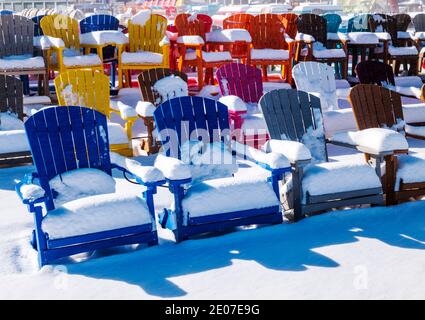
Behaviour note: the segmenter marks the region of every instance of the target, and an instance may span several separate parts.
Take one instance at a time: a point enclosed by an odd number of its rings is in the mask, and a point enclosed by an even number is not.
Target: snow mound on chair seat
[[[216,179],[202,182],[191,187],[182,202],[182,207],[186,225],[189,217],[198,217],[216,214],[228,213],[238,211],[264,208],[274,206],[278,206],[279,202],[270,184],[265,180],[258,178],[224,178],[222,179]]]
[[[3,112],[1,113],[0,114],[0,131],[15,130],[22,130],[24,129],[24,125],[22,121],[14,114],[12,114],[7,112]]]
[[[407,183],[425,182],[425,154],[421,153],[410,153],[412,154],[398,156],[398,162],[396,183],[395,190],[400,190],[400,182]]]
[[[407,87],[414,87],[421,88],[423,85],[423,83],[420,77],[418,76],[401,76],[399,77],[395,77],[395,84],[396,86]]]
[[[20,191],[22,195],[23,199],[28,200],[34,200],[42,197],[46,194],[45,193],[44,189],[37,185],[33,184],[25,184],[20,187]]]
[[[30,151],[30,149],[27,138],[25,130],[10,130],[8,131],[0,131],[0,154],[18,152]]]
[[[81,198],[95,195],[113,193],[115,192],[115,180],[109,175],[101,170],[88,168],[82,168],[80,169],[72,170],[56,176],[49,181],[50,187],[58,194],[55,200],[55,204],[58,205]]]
[[[292,88],[290,84],[289,83],[275,82],[263,82],[263,91],[264,93],[269,92],[276,89],[290,89]]]
[[[405,47],[397,47],[390,45],[388,48],[388,53],[393,56],[415,55],[418,55],[418,51],[416,47],[415,46]]]
[[[159,80],[155,82],[153,86],[153,90],[158,93],[160,97],[158,103],[160,103],[176,97],[188,96],[188,83],[178,76],[170,75]]]
[[[218,42],[227,43],[227,42],[231,43],[236,41],[251,42],[252,40],[250,34],[247,30],[243,29],[226,29],[224,30],[216,30],[212,32],[207,33],[206,36],[206,41],[209,42]]]
[[[159,53],[144,51],[140,51],[138,52],[126,52],[122,53],[121,57],[123,65],[124,64],[161,64],[163,60],[163,55]]]
[[[129,144],[128,138],[124,128],[119,124],[117,123],[109,122],[109,120],[107,124],[109,140],[110,145],[119,144]]]
[[[18,56],[11,56],[0,59],[0,70],[4,70],[25,69],[40,69],[45,67],[44,61],[43,57],[33,57],[30,55],[22,55]]]
[[[247,111],[247,107],[245,102],[239,97],[234,95],[227,95],[229,96],[224,96],[217,100],[227,106],[228,110],[239,112],[243,111]]]
[[[289,59],[289,52],[288,50],[280,49],[251,49],[251,59],[254,60],[285,60]]]
[[[87,197],[69,202],[48,213],[42,222],[42,230],[49,235],[49,239],[58,239],[116,229],[153,223],[145,201],[134,195],[120,194],[103,194]]]
[[[307,200],[307,193],[313,196],[352,191],[381,187],[381,183],[373,168],[365,164],[345,162],[326,162],[318,164],[307,166],[305,170],[302,182],[303,196],[303,203],[305,204]]]
[[[63,57],[63,63],[64,65],[69,67],[82,66],[88,66],[101,65],[102,62],[97,54],[86,54],[88,55],[83,55]]]
[[[94,45],[115,44],[119,45],[122,44],[127,44],[130,40],[121,31],[115,30],[99,30],[101,31],[96,31],[80,34],[80,44]]]
[[[202,37],[200,36],[194,35],[190,35],[188,36],[181,36],[177,38],[177,43],[181,44],[192,45],[204,45],[205,43]]]
[[[379,39],[374,33],[370,32],[352,32],[348,33],[348,39],[350,43],[357,44],[377,44],[379,43]]]

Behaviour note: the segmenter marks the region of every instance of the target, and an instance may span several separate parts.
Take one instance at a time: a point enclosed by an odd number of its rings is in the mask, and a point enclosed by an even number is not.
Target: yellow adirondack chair
[[[150,19],[142,26],[138,24],[133,24],[130,19],[128,23],[129,44],[118,46],[118,66],[119,88],[123,88],[123,74],[125,74],[125,85],[129,86],[131,81],[130,76],[130,70],[144,70],[154,68],[169,68],[169,43],[166,37],[167,19],[161,15],[151,14]]]
[[[71,69],[81,69],[85,68],[89,69],[98,70],[103,72],[103,67],[102,62],[99,56],[95,54],[91,54],[83,55],[81,52],[81,46],[79,38],[79,24],[77,20],[67,16],[58,14],[44,16],[39,23],[45,36],[56,38],[57,41],[49,41],[49,49],[47,55],[49,70],[53,70],[61,72]]]
[[[124,129],[120,124],[109,122],[108,126],[110,145],[111,150],[126,156],[132,156],[133,154],[130,143],[132,135],[132,129],[134,122],[138,119],[137,112],[131,115],[124,110],[115,109],[111,107],[110,96],[109,78],[101,72],[92,70],[69,70],[60,74],[55,78],[54,82],[59,104],[63,106],[78,105],[92,108],[104,114],[109,118],[112,112],[118,113],[126,123]]]

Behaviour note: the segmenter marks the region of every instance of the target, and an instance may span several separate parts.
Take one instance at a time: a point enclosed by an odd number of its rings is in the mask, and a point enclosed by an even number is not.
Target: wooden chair
[[[26,141],[27,140],[23,127],[24,114],[23,107],[23,86],[22,81],[12,76],[4,75],[0,75],[0,147],[2,151],[0,151],[0,165],[12,165],[24,163],[30,163],[32,160],[30,151]],[[15,118],[18,126],[11,128],[2,128],[2,115]],[[18,130],[19,123],[21,123],[22,130]]]
[[[333,179],[328,176],[333,171],[336,176],[342,177],[350,169],[351,161],[346,165],[342,162],[335,163],[328,160],[321,108],[319,98],[315,96],[302,91],[292,89],[288,90],[280,89],[265,94],[260,101],[260,106],[265,118],[271,139],[285,141],[278,141],[266,145],[265,149],[284,153],[291,161],[292,169],[292,187],[286,190],[284,196],[287,208],[294,210],[294,221],[299,220],[307,215],[338,207],[363,204],[381,204],[383,200],[381,183],[373,168],[365,164],[359,164],[357,178],[361,179],[368,175],[376,176],[368,185],[361,188],[352,186],[342,179]],[[310,152],[301,151],[300,153],[307,153],[310,157],[288,157],[288,142],[294,147],[289,141],[293,141],[305,144],[299,149],[308,148]],[[312,190],[313,179],[317,179],[319,188]],[[325,183],[327,188],[320,188],[320,184],[324,187]]]
[[[167,18],[153,13],[143,27],[137,24],[133,24],[130,19],[128,23],[129,44],[119,46],[118,55],[118,68],[119,88],[123,88],[123,74],[125,74],[125,86],[131,86],[131,70],[144,70],[154,68],[169,68],[169,43],[163,40],[166,34],[167,22]]]
[[[279,189],[278,183],[284,173],[290,169],[285,158],[280,155],[275,155],[280,160],[278,165],[268,164],[264,162],[267,157],[263,152],[237,143],[233,143],[230,135],[227,108],[221,103],[211,99],[193,96],[174,98],[163,103],[154,112],[155,123],[163,146],[168,146],[164,150],[164,154],[158,156],[155,166],[161,170],[167,169],[172,162],[174,170],[163,171],[169,183],[169,189],[173,193],[175,201],[174,208],[167,208],[160,220],[162,227],[169,225],[167,220],[175,221],[176,230],[174,230],[177,241],[181,241],[193,236],[204,233],[222,231],[238,226],[257,224],[277,224],[282,222],[282,215],[278,199]],[[233,178],[232,174],[237,168],[236,160],[232,155],[232,151],[257,162],[270,172],[270,179],[266,180],[242,180]],[[186,148],[200,143],[208,148],[215,148],[220,151],[226,160],[215,162],[208,162],[203,165],[194,165]],[[200,199],[209,199],[208,209],[192,206]],[[243,198],[251,201],[239,201],[237,207],[233,205],[234,199],[238,198],[237,191],[243,189]],[[207,167],[214,167],[214,181],[210,175],[202,176]],[[187,129],[182,131],[182,121]],[[201,173],[201,177],[197,176],[196,172]],[[192,185],[190,181],[198,181]]]
[[[118,113],[125,122],[125,129],[116,123],[108,122],[110,134],[111,150],[126,156],[133,156],[132,146],[131,148],[132,129],[134,122],[138,119],[137,114],[134,110],[122,110],[118,108],[112,108],[110,100],[109,81],[108,77],[101,72],[90,70],[70,70],[60,74],[54,80],[59,105],[64,106],[70,106],[80,104],[94,109],[99,112],[104,113],[109,120],[112,113]]]
[[[252,39],[252,48],[249,53],[248,64],[255,66],[262,66],[263,78],[266,82],[268,80],[267,71],[267,66],[272,65],[282,65],[282,76],[288,84],[292,82],[292,75],[291,71],[292,67],[294,51],[294,47],[292,42],[286,42],[284,34],[284,25],[277,15],[273,14],[259,14],[252,19],[250,25],[250,32]]]
[[[335,45],[335,40],[332,41],[332,44],[328,43],[327,28],[327,23],[324,17],[313,14],[300,14],[298,22],[298,32],[302,34],[313,36],[314,41],[306,40],[301,39],[297,41],[297,46],[296,61],[316,61],[329,64],[334,63],[341,63],[341,78],[346,80],[347,74],[347,69],[348,65],[347,58],[347,40],[342,38],[338,41],[341,45],[342,49],[328,49],[329,46],[334,47]]]
[[[196,67],[198,76],[198,89],[201,90],[204,85],[204,81],[211,84],[213,81],[213,69],[232,61],[232,57],[229,51],[224,51],[219,53],[215,52],[207,52],[206,41],[206,33],[209,32],[209,23],[202,19],[190,20],[191,14],[178,14],[175,19],[175,23],[178,33],[177,45],[179,50],[178,70],[182,73],[185,67]],[[205,70],[205,80],[204,77],[204,68]]]
[[[424,40],[425,42],[425,13],[420,13],[416,15],[415,16],[412,20],[415,30],[414,39],[419,50],[422,46],[421,45]]]
[[[412,20],[409,14],[405,13],[402,13],[391,16],[396,20],[396,25],[397,37],[400,44],[405,45],[411,45],[413,42],[411,35],[407,30],[412,21]]]
[[[145,243],[149,245],[156,245],[158,240],[155,224],[153,197],[159,184],[164,183],[159,172],[160,180],[148,179],[138,169],[137,161],[128,166],[129,160],[115,154],[110,156],[107,122],[106,115],[89,108],[71,106],[69,107],[50,107],[39,111],[25,122],[25,129],[28,136],[36,172],[28,175],[16,187],[16,191],[30,212],[34,214],[33,246],[38,252],[38,258],[40,267],[61,258],[83,252],[124,245]],[[128,195],[116,192],[104,194],[100,191],[83,195],[63,204],[57,202],[62,195],[52,181],[58,180],[65,184],[70,175],[83,183],[92,178],[91,183],[96,183],[96,179],[104,183],[111,178],[113,168],[119,169],[148,188],[142,196]],[[29,184],[36,192],[27,195],[25,189]],[[97,223],[89,224],[90,219]],[[35,179],[39,184],[35,186]]]
[[[113,16],[104,14],[95,14],[85,18],[79,22],[80,28],[80,33],[83,34],[98,31],[103,31],[110,30],[117,31],[119,27],[119,20]],[[96,52],[100,55],[101,60],[105,63],[110,64],[111,68],[111,81],[112,87],[115,87],[115,76],[117,60],[116,49],[114,45],[108,45],[100,44],[102,45],[93,46],[93,51],[91,47],[90,45],[87,51]]]
[[[0,15],[0,75],[18,75],[23,76],[38,75],[39,79],[39,85],[38,92],[40,95],[44,92],[45,95],[49,96],[48,73],[48,69],[43,56],[34,56],[33,46],[34,28],[34,24],[30,19],[16,15],[7,14],[9,15]],[[29,85],[27,81],[28,90]]]
[[[79,38],[79,25],[78,21],[70,17],[63,15],[56,14],[43,17],[40,22],[41,27],[44,35],[60,39],[57,43],[53,43],[48,51],[47,59],[50,70],[61,72],[65,72],[67,70],[87,68],[88,69],[98,70],[103,72],[103,67],[102,62],[98,55],[93,54],[87,55],[82,55],[81,51],[82,47]]]
[[[384,127],[391,128],[403,132],[408,136],[420,139],[425,139],[425,137],[419,135],[413,130],[407,130],[415,127],[404,125],[404,118],[400,95],[393,91],[377,85],[371,84],[361,84],[354,87],[351,91],[349,96],[349,100],[353,109],[357,125],[359,130],[371,128],[380,128]],[[385,156],[385,167],[384,188],[386,195],[386,203],[390,205],[417,196],[425,194],[425,181],[418,181],[413,183],[405,182],[402,175],[397,174],[399,163],[403,166],[409,166],[409,158],[414,156],[401,155],[406,154],[408,150],[401,150],[401,151]],[[425,164],[425,160],[416,158],[415,161],[421,161]]]
[[[384,43],[382,50],[375,49],[375,55],[378,59],[382,59],[384,62],[389,61],[393,63],[394,70],[394,74],[398,75],[401,62],[407,69],[407,64],[411,65],[408,71],[409,75],[413,75],[417,74],[418,58],[418,51],[415,46],[405,47],[404,41],[400,41],[397,36],[397,22],[395,18],[391,16],[383,14],[373,15],[373,17],[370,21],[371,26],[370,28],[372,32],[377,32],[381,30],[390,34],[391,38],[391,43]],[[377,19],[373,18],[375,17],[380,17]]]
[[[243,29],[249,31],[250,23],[253,17],[252,15],[244,13],[237,13],[239,14],[234,14],[228,17],[223,20],[223,29]],[[243,43],[238,44],[233,44],[230,49],[231,49],[231,54],[233,58],[245,60],[247,58],[249,49],[249,44]]]
[[[334,13],[330,13],[323,15],[323,17],[326,20],[327,24],[327,32],[330,33],[337,33],[339,29],[341,22],[342,24],[342,19],[340,15]]]
[[[295,39],[297,33],[298,27],[297,22],[298,24],[298,15],[293,13],[283,13],[285,14],[280,14],[279,16],[284,26],[285,32],[291,39]]]
[[[143,101],[151,102],[155,107],[166,101],[154,90],[154,84],[159,80],[172,75],[177,76],[187,82],[187,75],[184,73],[166,68],[156,68],[142,71],[138,76],[138,82],[142,97]],[[147,138],[142,140],[141,148],[149,154],[157,153],[160,147],[159,142],[153,137],[153,133],[155,129],[155,125],[154,120],[152,116],[146,116],[138,115],[142,118],[147,129]],[[170,88],[171,91],[174,88]]]

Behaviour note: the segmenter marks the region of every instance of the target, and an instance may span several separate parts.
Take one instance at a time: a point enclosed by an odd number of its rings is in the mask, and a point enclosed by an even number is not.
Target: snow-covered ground
[[[32,217],[20,203],[14,191],[14,180],[33,170],[30,165],[0,170],[0,298],[60,299],[67,298],[89,299],[94,298],[140,299],[156,298],[243,299],[348,298],[425,298],[425,201],[418,201],[387,208],[383,207],[350,210],[328,213],[306,219],[295,224],[287,223],[255,229],[246,229],[231,233],[186,241],[176,245],[170,233],[159,228],[160,244],[154,247],[128,248],[104,250],[88,256],[83,255],[60,261],[55,265],[38,270],[36,253],[29,244],[30,234],[33,224]],[[157,211],[169,204],[171,199],[168,190],[161,188],[156,198]],[[128,192],[139,192],[141,187],[127,183],[117,172],[118,188]],[[331,155],[341,154],[341,148],[332,147],[329,151]],[[340,159],[351,158],[362,159],[360,154],[335,157]],[[238,174],[248,174],[252,168],[243,168]],[[410,140],[410,144],[425,147],[416,141]],[[143,159],[146,163],[152,159]]]

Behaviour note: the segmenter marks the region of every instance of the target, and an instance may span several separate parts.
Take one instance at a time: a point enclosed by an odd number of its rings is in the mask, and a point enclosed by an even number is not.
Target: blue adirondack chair
[[[342,21],[342,19],[340,15],[334,13],[324,14],[323,16],[327,22],[327,32],[330,33],[337,33],[339,29],[339,27]]]
[[[40,16],[36,16],[31,19],[34,23],[34,37],[41,36],[43,35],[43,32],[40,25],[40,22],[43,17],[45,17],[45,15],[38,15]]]
[[[279,182],[285,172],[290,171],[290,165],[286,158],[279,154],[273,154],[284,158],[279,165],[272,165],[266,158],[271,154],[266,154],[261,151],[238,143],[232,140],[229,129],[228,109],[225,105],[215,100],[193,96],[174,98],[163,103],[155,110],[154,117],[159,138],[163,149],[155,164],[163,173],[169,184],[169,190],[174,194],[174,208],[164,210],[163,216],[159,218],[162,226],[173,230],[178,242],[195,235],[228,229],[232,227],[255,224],[276,224],[282,222],[282,216],[279,200]],[[241,155],[252,160],[262,167],[270,171],[269,179],[258,184],[254,182],[240,185],[247,192],[243,196],[236,194],[230,189],[225,189],[234,182],[238,183],[238,179],[231,176],[200,181],[193,183],[194,176],[179,174],[187,168],[193,173],[194,164],[182,161],[183,152],[188,143],[197,143],[200,139],[205,145],[217,143],[231,150],[235,160],[237,155]],[[162,163],[175,163],[175,170],[171,172],[165,172]],[[263,205],[266,201],[261,195],[266,193],[274,198],[271,205]],[[191,211],[189,203],[200,205],[195,215],[195,208]],[[257,203],[247,207],[247,200],[256,199]],[[164,157],[165,161],[158,163],[159,157]],[[179,173],[178,177],[173,177],[174,173]],[[229,201],[234,205],[229,209]],[[168,218],[174,222],[169,224]],[[209,212],[205,214],[198,210]]]
[[[2,15],[13,14],[14,12],[10,10],[5,10],[7,9],[3,10],[0,10],[0,15]]]
[[[106,116],[90,108],[72,106],[70,107],[51,107],[40,110],[25,122],[25,127],[32,154],[36,172],[26,176],[24,180],[16,185],[16,191],[34,217],[35,227],[33,234],[32,244],[38,252],[40,266],[46,265],[59,258],[103,248],[129,244],[147,243],[154,246],[158,241],[155,223],[153,199],[157,186],[165,182],[161,173],[155,168],[150,168],[151,173],[156,171],[155,178],[143,176],[143,173],[133,174],[134,168],[127,165],[130,160],[109,152],[109,141],[107,133],[107,120]],[[55,204],[59,192],[50,185],[54,178],[65,179],[65,175],[73,174],[90,169],[109,178],[113,168],[119,169],[147,188],[141,197],[135,196],[129,200],[122,201],[123,194],[113,193],[90,196],[75,199],[60,205]],[[148,222],[126,225],[122,223],[122,213],[127,211],[130,200],[136,208],[135,219]],[[64,237],[57,236],[57,223],[64,228],[70,228]],[[98,227],[101,219],[90,217],[96,212],[102,214],[107,226]],[[90,227],[91,232],[83,233],[89,220],[94,221],[94,229]],[[80,216],[81,219],[72,223],[66,223],[70,217]],[[30,194],[24,190],[28,187],[35,189]],[[38,179],[38,185],[32,184]],[[107,210],[112,205],[115,209]],[[46,212],[42,211],[45,204]],[[111,163],[111,155],[114,163]],[[81,207],[81,201],[85,201]]]
[[[102,14],[97,15],[92,15],[85,18],[80,21],[80,31],[82,34],[91,32],[95,31],[112,30],[118,30],[119,26],[119,20],[113,16]],[[111,63],[111,80],[112,86],[114,86],[116,77],[115,68],[116,64],[115,55],[115,49],[112,47],[107,47],[103,49],[103,55],[105,60]]]

